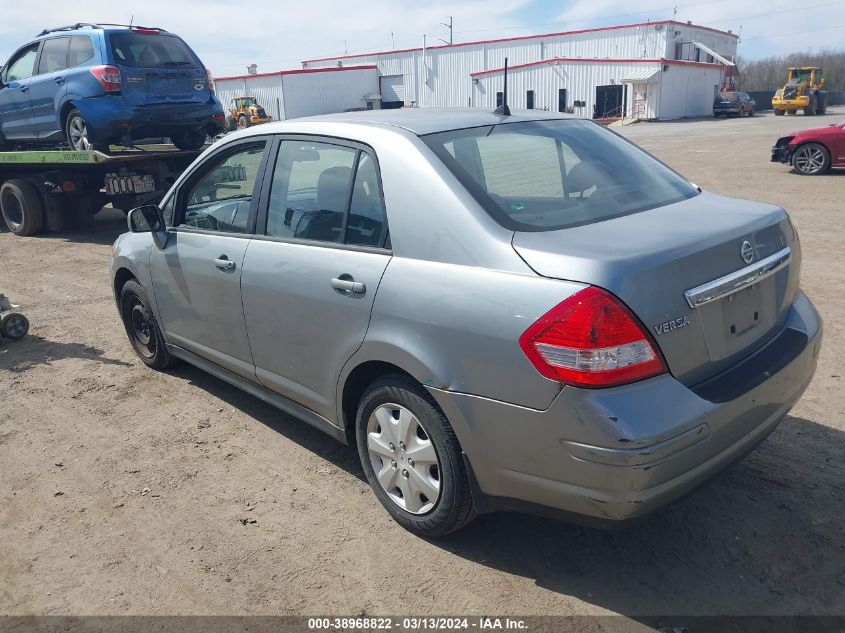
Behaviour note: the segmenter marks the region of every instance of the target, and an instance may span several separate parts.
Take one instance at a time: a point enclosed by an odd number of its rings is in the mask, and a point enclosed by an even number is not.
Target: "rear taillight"
[[[122,88],[122,78],[119,69],[110,65],[101,65],[92,67],[90,71],[97,79],[101,84],[106,92],[119,92]]]
[[[214,79],[210,70],[210,69],[206,68],[205,71],[206,71],[207,79],[207,83],[209,90],[213,93],[215,90]]]
[[[666,366],[651,337],[627,307],[609,292],[596,287],[588,287],[559,304],[536,322],[520,338],[520,345],[527,357],[543,376],[565,384],[586,387],[608,387],[644,379],[667,371]]]

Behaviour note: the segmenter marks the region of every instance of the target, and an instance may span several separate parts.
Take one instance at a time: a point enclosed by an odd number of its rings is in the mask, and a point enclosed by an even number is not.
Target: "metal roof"
[[[653,69],[641,69],[631,72],[624,76],[621,80],[622,83],[655,83],[657,77],[661,71],[658,67],[658,69],[651,68]]]
[[[515,123],[542,120],[554,120],[579,118],[572,115],[535,110],[513,110],[511,116],[496,115],[491,111],[475,108],[401,108],[396,109],[357,111],[306,117],[264,124],[247,129],[262,133],[302,133],[307,134],[316,133],[309,130],[314,124],[331,123],[342,123],[351,126],[374,127],[392,127],[401,128],[417,135],[430,134],[450,130],[493,125],[503,123]]]

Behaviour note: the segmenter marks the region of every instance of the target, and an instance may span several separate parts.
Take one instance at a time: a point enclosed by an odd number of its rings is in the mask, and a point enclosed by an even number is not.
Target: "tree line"
[[[782,56],[773,56],[756,60],[737,59],[737,67],[739,75],[737,82],[737,88],[746,91],[758,91],[775,90],[785,85],[787,74],[787,68],[793,66],[817,66],[822,68],[825,81],[825,89],[831,91],[845,91],[845,51],[823,50],[819,52],[797,52]]]

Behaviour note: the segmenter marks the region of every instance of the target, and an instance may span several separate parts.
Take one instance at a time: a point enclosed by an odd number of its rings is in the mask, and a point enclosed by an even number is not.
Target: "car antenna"
[[[508,58],[505,56],[504,65],[504,80],[502,104],[494,110],[494,114],[505,116],[510,116],[511,112],[508,105]]]

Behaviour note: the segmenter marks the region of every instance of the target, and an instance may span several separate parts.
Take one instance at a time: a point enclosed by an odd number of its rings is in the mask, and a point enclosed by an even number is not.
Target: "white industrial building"
[[[302,63],[303,70],[217,79],[217,92],[228,100],[237,93],[251,93],[277,119],[355,108],[430,107],[479,107],[493,109],[502,101],[504,63],[508,60],[508,99],[510,107],[572,112],[591,118],[635,117],[649,119],[668,119],[711,114],[714,95],[733,80],[737,38],[733,33],[676,21],[655,22],[472,42],[308,60]]]
[[[305,116],[337,112],[360,107],[369,101],[377,107],[380,100],[378,93],[379,76],[377,66],[373,65],[347,66],[337,68],[328,68],[293,70],[215,78],[215,92],[226,110],[230,109],[233,98],[240,96],[253,96],[274,120],[280,120]]]

